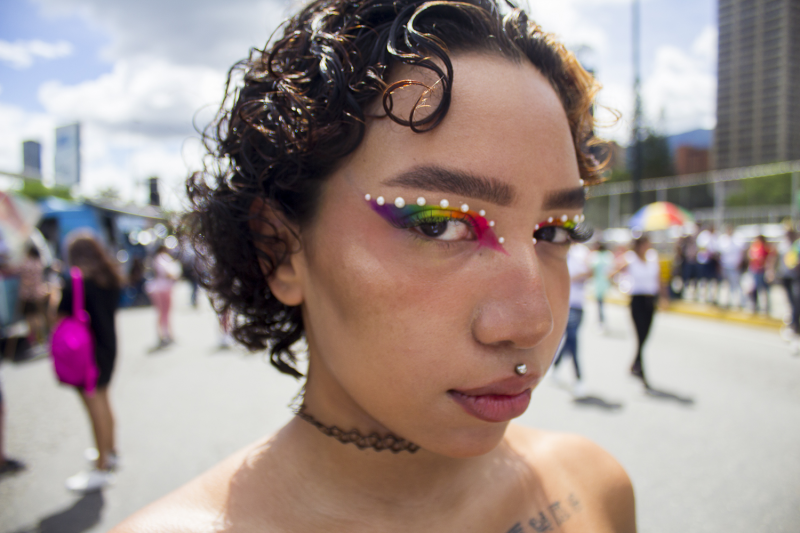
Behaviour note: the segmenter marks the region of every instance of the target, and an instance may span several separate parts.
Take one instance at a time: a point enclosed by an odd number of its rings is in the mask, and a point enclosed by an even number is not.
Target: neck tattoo
[[[305,404],[301,404],[295,411],[295,415],[315,427],[325,435],[334,438],[344,444],[354,444],[360,449],[364,449],[371,448],[377,451],[389,450],[393,453],[399,453],[405,451],[412,453],[417,452],[421,447],[411,442],[396,436],[390,434],[385,436],[381,436],[375,433],[366,436],[362,434],[356,429],[345,431],[334,425],[328,426],[323,424],[307,412]]]

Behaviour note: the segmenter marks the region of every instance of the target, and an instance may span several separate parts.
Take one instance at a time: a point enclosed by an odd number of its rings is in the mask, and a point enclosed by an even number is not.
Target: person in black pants
[[[645,387],[649,388],[649,384],[646,378],[642,357],[642,351],[651,328],[659,294],[661,293],[661,279],[660,266],[657,252],[651,248],[649,240],[646,235],[634,240],[632,250],[623,255],[620,264],[612,276],[624,270],[629,275],[631,286],[631,298],[630,307],[637,337],[637,344],[636,355],[630,370],[631,374],[643,381]]]
[[[631,373],[641,379],[647,387],[648,385],[644,372],[642,362],[642,350],[651,328],[655,311],[657,296],[638,294],[632,296],[630,304],[631,313],[637,336],[637,349],[635,358],[631,368]]]

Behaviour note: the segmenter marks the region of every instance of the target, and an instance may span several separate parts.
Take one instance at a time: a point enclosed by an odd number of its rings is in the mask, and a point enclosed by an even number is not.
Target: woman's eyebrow
[[[449,169],[432,165],[424,165],[415,167],[383,182],[383,185],[404,187],[430,191],[450,193],[466,197],[484,200],[500,206],[507,206],[511,204],[515,197],[514,187],[494,178],[481,176],[458,170]]]
[[[585,192],[583,186],[574,188],[552,191],[546,194],[543,205],[543,209],[547,210],[558,209],[582,209],[585,204]]]

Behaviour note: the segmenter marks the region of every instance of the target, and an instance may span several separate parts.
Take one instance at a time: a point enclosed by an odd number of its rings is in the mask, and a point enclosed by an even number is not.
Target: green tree
[[[674,169],[667,139],[667,137],[656,133],[652,131],[648,131],[646,137],[641,141],[642,145],[642,154],[643,158],[642,175],[642,179],[671,176],[674,175]]]
[[[729,192],[726,199],[726,205],[734,206],[786,205],[791,203],[791,174],[741,180],[730,185]]]
[[[110,186],[99,189],[94,195],[93,199],[100,202],[109,203],[119,203],[121,199],[121,195],[119,190],[113,186]]]
[[[39,179],[25,179],[21,188],[18,192],[22,195],[34,200],[39,200],[48,197],[56,197],[68,200],[74,200],[69,187],[59,186],[47,187]]]

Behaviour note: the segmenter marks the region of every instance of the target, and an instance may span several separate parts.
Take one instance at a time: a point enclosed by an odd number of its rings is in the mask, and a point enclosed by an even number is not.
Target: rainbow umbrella
[[[681,226],[689,222],[693,222],[694,218],[688,211],[670,202],[654,202],[643,207],[632,216],[628,224],[630,228],[642,231],[648,231],[663,230],[673,226]]]

